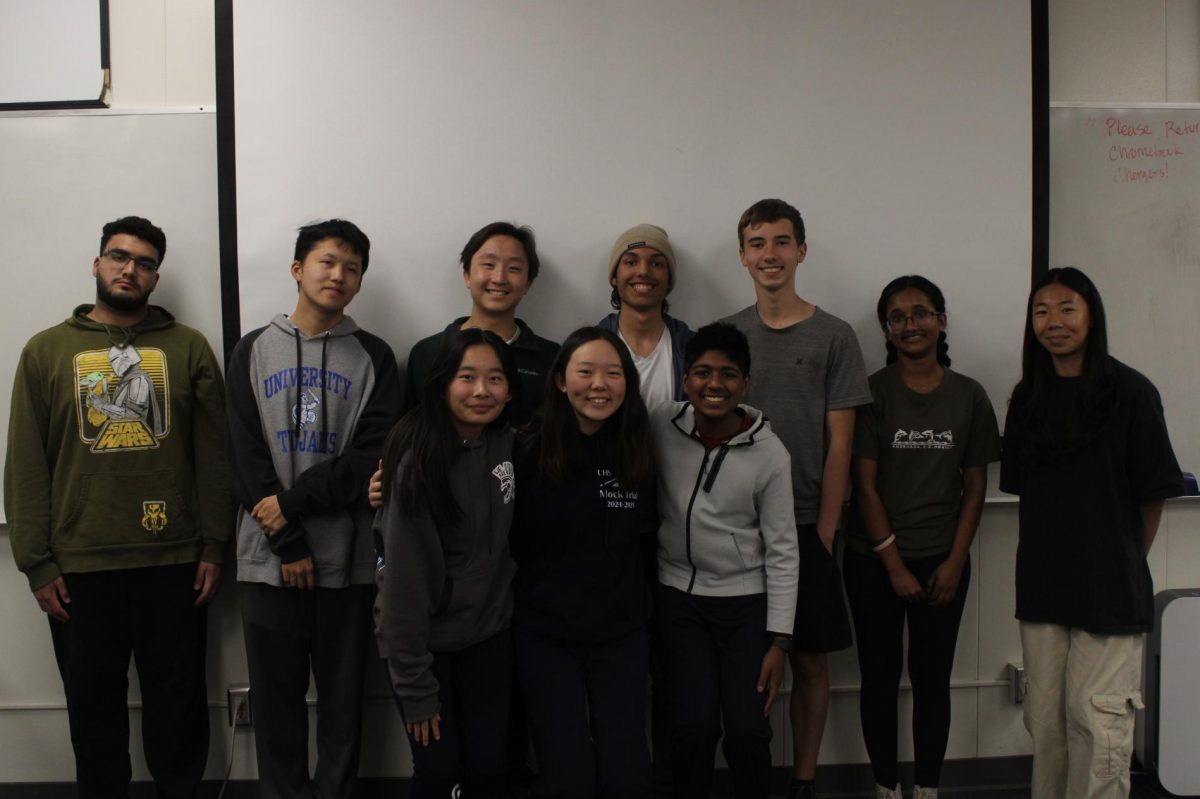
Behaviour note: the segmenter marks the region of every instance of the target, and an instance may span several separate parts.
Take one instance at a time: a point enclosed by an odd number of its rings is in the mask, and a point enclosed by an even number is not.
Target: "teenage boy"
[[[79,792],[83,796],[126,796],[131,781],[127,681],[131,653],[136,664],[142,699],[142,738],[147,765],[160,797],[196,797],[207,759],[210,731],[205,682],[206,604],[217,592],[233,515],[219,438],[224,416],[224,390],[219,366],[203,336],[147,301],[158,283],[167,245],[163,231],[144,218],[130,216],[105,224],[91,271],[96,283],[96,304],[78,306],[66,321],[34,336],[24,348],[14,377],[3,496],[13,554],[48,621],[64,689]]]
[[[839,571],[832,551],[847,488],[856,407],[872,402],[859,345],[851,326],[799,296],[795,287],[796,270],[807,254],[804,225],[798,210],[780,199],[764,199],[749,207],[738,222],[739,256],[754,283],[756,303],[727,319],[747,335],[759,376],[747,393],[747,401],[763,410],[790,454],[795,514],[801,557],[800,591],[791,661],[794,683],[789,710],[793,729],[793,780],[788,797],[812,797],[816,764],[829,705],[829,670],[827,653],[850,647],[851,637]]]
[[[732,325],[717,323],[702,327],[686,347],[684,381],[688,402],[662,405],[652,411],[653,428],[660,460],[658,488],[660,508],[658,622],[664,647],[673,745],[670,757],[677,797],[708,797],[711,792],[715,747],[724,729],[723,752],[730,767],[736,799],[767,799],[770,786],[770,712],[777,695],[791,641],[799,567],[788,454],[762,412],[741,403],[750,384],[750,350],[745,336]]]
[[[650,224],[639,224],[621,234],[612,247],[608,267],[608,281],[612,289],[611,304],[615,311],[599,321],[598,326],[618,334],[629,350],[639,374],[641,393],[648,409],[667,401],[685,399],[682,376],[685,346],[694,333],[685,323],[668,315],[667,296],[676,284],[676,259],[667,233],[663,228]]]
[[[668,315],[667,296],[674,287],[676,276],[676,258],[667,233],[662,227],[643,223],[626,230],[614,242],[608,262],[608,281],[612,289],[610,302],[615,311],[599,321],[597,326],[616,333],[627,346],[639,375],[640,393],[648,409],[663,403],[686,399],[683,380],[685,347],[694,334],[687,324]],[[669,759],[671,740],[668,728],[662,649],[655,632],[658,625],[651,623],[651,724],[654,795],[663,799],[673,796]],[[648,567],[654,563],[653,550],[645,552]]]
[[[463,248],[460,258],[464,281],[472,299],[471,316],[457,318],[442,331],[419,341],[412,347],[407,360],[403,412],[409,410],[418,402],[419,390],[444,340],[459,329],[475,327],[493,332],[508,344],[512,350],[521,379],[520,399],[514,414],[514,423],[521,424],[528,420],[541,405],[544,395],[546,374],[558,350],[558,343],[537,336],[523,320],[516,318],[517,307],[538,276],[539,262],[534,235],[531,228],[497,220],[474,233]]]
[[[369,258],[369,239],[353,223],[335,219],[300,228],[290,272],[298,287],[296,310],[245,336],[235,348],[227,371],[229,416],[226,439],[235,497],[241,505],[237,530],[238,577],[250,684],[254,705],[259,787],[263,797],[350,797],[358,768],[364,670],[371,640],[375,556],[365,489],[400,404],[399,378],[392,350],[382,340],[358,328],[344,310],[360,289]],[[309,779],[307,691],[311,667],[317,690],[317,764]]]

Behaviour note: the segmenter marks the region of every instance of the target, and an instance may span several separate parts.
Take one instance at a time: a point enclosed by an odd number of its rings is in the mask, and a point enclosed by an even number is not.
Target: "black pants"
[[[531,796],[561,799],[618,799],[650,797],[650,759],[645,736],[646,714],[647,634],[644,629],[614,641],[585,645],[569,644],[520,628],[515,631],[517,672],[532,731],[540,774]]]
[[[669,696],[670,677],[667,672],[667,654],[661,635],[661,630],[656,609],[651,621],[649,647],[650,651],[649,668],[651,690],[650,697],[652,772],[653,796],[657,799],[674,799],[673,769],[671,765],[672,741],[671,716]]]
[[[63,575],[70,596],[69,621],[49,620],[56,658],[64,685],[80,797],[126,797],[132,774],[129,753],[128,670],[132,652],[143,702],[142,734],[146,763],[161,797],[195,797],[207,761],[209,728],[205,680],[206,608],[194,606],[196,563]]]
[[[675,794],[680,797],[708,797],[711,793],[716,743],[719,739],[733,778],[736,799],[764,799],[769,795],[772,729],[763,713],[766,696],[757,692],[757,682],[769,643],[766,633],[766,594],[732,597],[706,597],[687,594],[672,588],[661,587],[657,595],[661,638],[666,654],[673,743],[672,756]]]
[[[506,746],[513,675],[512,631],[506,630],[463,650],[452,653],[435,653],[432,668],[439,685],[440,717],[440,739],[423,745],[408,735],[414,763],[414,771],[409,795],[413,799],[447,799],[456,784],[461,786],[464,799],[485,797],[498,799],[506,794],[507,751]],[[403,708],[397,696],[397,703],[403,719]]]
[[[945,607],[903,602],[893,591],[885,568],[879,560],[847,549],[844,561],[845,584],[855,624],[858,660],[861,674],[860,717],[865,742],[877,783],[891,788],[897,784],[898,694],[903,662],[903,632],[907,621],[909,637],[907,665],[913,694],[912,730],[915,760],[915,783],[924,787],[937,787],[947,744],[951,712],[949,685],[959,627],[970,579],[970,562],[964,566],[955,598]],[[904,561],[916,579],[924,585],[945,556],[938,556]]]
[[[239,582],[255,732],[260,795],[266,799],[302,797],[314,792],[324,799],[351,796],[357,776],[361,730],[364,675],[371,632],[372,585],[355,585],[340,589],[317,588],[311,591]],[[308,711],[306,699],[311,668],[317,691],[317,765],[310,781],[308,761]]]

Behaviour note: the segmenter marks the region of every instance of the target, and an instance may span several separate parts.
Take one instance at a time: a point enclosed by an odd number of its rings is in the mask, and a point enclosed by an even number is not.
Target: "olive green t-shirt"
[[[895,363],[868,378],[874,402],[857,413],[853,456],[877,461],[877,487],[903,558],[921,558],[947,553],[952,545],[961,504],[963,469],[985,465],[1000,458],[1000,440],[994,410],[983,388],[974,380],[946,368],[941,385],[926,395],[906,387]],[[857,506],[850,515],[847,537],[848,544],[864,555],[872,552]]]

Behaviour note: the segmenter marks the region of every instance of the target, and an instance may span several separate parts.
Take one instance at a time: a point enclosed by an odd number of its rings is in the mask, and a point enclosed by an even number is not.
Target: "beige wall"
[[[1200,103],[1200,4],[1195,0],[1049,0],[1050,79],[1050,101],[1074,103]]]
[[[110,58],[113,108],[127,109],[187,108],[213,110],[215,102],[214,4],[205,0],[111,0],[110,5]]]

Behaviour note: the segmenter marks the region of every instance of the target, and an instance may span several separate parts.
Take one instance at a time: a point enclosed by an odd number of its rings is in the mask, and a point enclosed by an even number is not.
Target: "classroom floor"
[[[1029,795],[1028,786],[1014,787],[981,787],[949,789],[939,791],[939,799],[1026,799]],[[1170,793],[1163,789],[1153,777],[1148,775],[1134,775],[1130,799],[1200,799],[1194,796],[1185,797]],[[873,799],[874,792],[860,792],[858,793],[822,793],[822,799]]]

